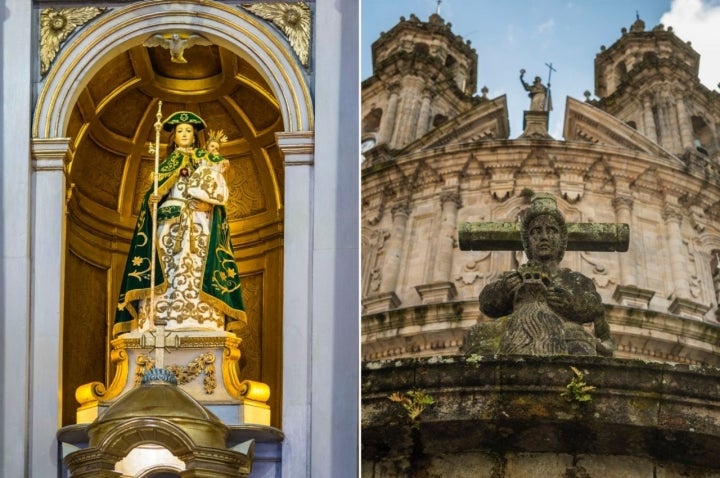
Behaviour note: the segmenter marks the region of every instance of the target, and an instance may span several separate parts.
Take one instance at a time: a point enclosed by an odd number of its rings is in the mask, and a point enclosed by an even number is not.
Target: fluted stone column
[[[415,136],[416,139],[420,138],[425,135],[428,131],[430,123],[431,109],[431,92],[427,90],[423,94],[419,115],[418,114],[417,126]]]
[[[402,82],[402,91],[400,97],[400,101],[395,121],[395,128],[392,140],[390,145],[392,149],[398,149],[404,147],[415,139],[416,128],[420,106],[420,95],[424,88],[424,80],[420,78],[412,76],[406,76]]]
[[[395,132],[392,142],[392,148],[397,149],[401,148],[411,142],[414,138],[415,129],[419,110],[418,104],[418,100],[414,92],[410,91],[403,91],[397,118]]]
[[[391,139],[389,141],[389,145],[390,149],[398,149],[402,143],[402,139],[404,135],[404,132],[407,128],[407,96],[404,90],[403,94],[399,96],[398,105],[395,116],[393,132]]]
[[[378,139],[378,145],[383,143],[387,144],[391,143],[395,127],[395,120],[397,113],[399,98],[398,92],[399,90],[399,85],[390,85],[390,95],[386,111],[383,115],[381,122],[380,132],[380,136]]]
[[[658,142],[657,131],[657,125],[655,124],[655,120],[652,109],[653,105],[650,96],[646,96],[642,98],[643,110],[644,134],[650,139],[656,143]]]
[[[669,93],[665,93],[665,102],[667,106],[668,121],[670,130],[668,146],[670,151],[680,152],[683,148],[683,142],[681,124],[679,120],[678,99]]]
[[[679,125],[681,144],[681,148],[694,148],[695,146],[693,142],[694,138],[691,123],[691,119],[685,104],[685,99],[682,94],[678,94],[679,99],[676,103],[677,113]]]
[[[674,106],[671,102],[671,100],[666,92],[661,92],[658,94],[659,100],[657,103],[658,118],[660,135],[659,142],[661,146],[671,151],[675,150],[674,143],[677,130],[674,126],[673,118]]]

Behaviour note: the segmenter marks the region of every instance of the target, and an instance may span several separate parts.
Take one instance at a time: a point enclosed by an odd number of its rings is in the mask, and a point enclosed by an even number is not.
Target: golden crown
[[[221,144],[226,142],[228,141],[228,137],[224,134],[223,130],[209,130],[208,133],[208,137],[207,142],[216,141]]]

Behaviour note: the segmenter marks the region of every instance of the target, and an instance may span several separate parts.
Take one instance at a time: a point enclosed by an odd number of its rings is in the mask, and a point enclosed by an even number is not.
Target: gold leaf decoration
[[[214,141],[220,143],[224,143],[228,142],[228,138],[222,129],[215,131],[217,130],[209,129],[207,136],[207,143]]]
[[[299,2],[293,3],[286,2],[284,3],[267,3],[249,4],[243,5],[243,8],[264,19],[272,21],[288,38],[291,46],[301,62],[303,66],[308,66],[309,56],[310,34],[310,8],[308,4]]]
[[[215,357],[213,353],[206,353],[200,355],[195,359],[187,364],[187,366],[173,365],[166,366],[165,368],[174,374],[180,386],[189,383],[201,374],[204,374],[203,383],[205,393],[210,394],[214,393],[217,386],[216,378]],[[155,368],[156,362],[149,355],[139,354],[136,359],[136,372],[135,384],[136,386],[140,384],[145,373],[150,369]]]
[[[215,368],[214,364],[215,360],[215,356],[211,353],[206,353],[200,355],[186,366],[171,365],[165,368],[169,370],[176,376],[179,385],[188,383],[193,380],[203,372],[205,376],[203,380],[204,389],[207,394],[212,394],[216,388]]]
[[[106,8],[88,7],[83,7],[79,8],[66,8],[58,9],[50,8],[41,10],[40,25],[40,46],[41,74],[45,75],[48,71],[60,48],[60,46],[76,28],[85,24],[92,19],[104,12]]]

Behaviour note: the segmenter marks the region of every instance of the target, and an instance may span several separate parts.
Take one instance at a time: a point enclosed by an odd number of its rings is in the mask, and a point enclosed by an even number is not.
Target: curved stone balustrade
[[[475,357],[476,361],[454,356],[365,362],[362,372],[362,441],[363,477],[385,476],[383,472],[394,470],[396,476],[414,476],[420,468],[444,477],[465,476],[470,463],[488,471],[476,476],[512,478],[523,476],[581,476],[580,467],[591,476],[611,476],[614,469],[627,470],[630,462],[637,476],[680,476],[703,477],[720,472],[720,463],[716,458],[720,443],[720,369],[620,359],[571,356],[539,357],[513,356]],[[402,407],[387,397],[396,392],[405,393],[412,390],[424,390],[436,403],[421,412],[414,428]],[[595,387],[588,402],[569,401],[561,394],[574,376],[571,366],[583,372],[586,383]]]

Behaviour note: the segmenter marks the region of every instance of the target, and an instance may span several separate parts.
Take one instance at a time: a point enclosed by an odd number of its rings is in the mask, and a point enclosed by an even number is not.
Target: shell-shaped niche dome
[[[164,442],[163,437],[171,435],[193,447],[225,448],[229,430],[221,420],[178,386],[174,375],[170,371],[163,369],[149,369],[144,376],[141,385],[128,392],[108,408],[88,429],[90,447],[100,447],[110,435],[118,435],[120,427],[127,431],[125,440]],[[118,436],[111,439],[116,440],[122,439]]]

